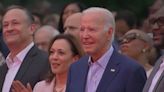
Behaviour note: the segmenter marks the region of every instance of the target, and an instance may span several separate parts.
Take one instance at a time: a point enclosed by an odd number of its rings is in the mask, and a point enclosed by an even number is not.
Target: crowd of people
[[[60,15],[54,14],[47,15],[43,18],[40,14],[29,11],[27,8],[19,5],[11,5],[5,9],[1,19],[2,25],[0,36],[0,92],[164,92],[164,40],[164,6],[161,5],[164,1],[160,0],[157,0],[150,8],[149,16],[139,26],[138,20],[133,12],[127,10],[115,12],[111,11],[108,9],[100,7],[85,7],[84,4],[77,2],[67,4],[62,10]]]

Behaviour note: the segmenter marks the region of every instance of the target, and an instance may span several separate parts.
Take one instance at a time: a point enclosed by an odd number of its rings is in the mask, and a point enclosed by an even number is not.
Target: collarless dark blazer
[[[50,68],[49,69],[48,59],[48,55],[45,53],[41,51],[35,46],[33,46],[27,54],[24,59],[14,79],[14,80],[18,80],[22,82],[25,86],[28,83],[30,83],[33,88],[34,86],[37,82],[42,80],[45,75]],[[7,64],[6,63],[0,67],[0,92],[2,92],[2,89],[6,74],[8,70]]]
[[[96,92],[142,92],[146,79],[146,75],[145,71],[139,64],[135,63],[136,61],[130,59],[120,54],[116,51],[114,49],[114,51],[109,61],[98,86]],[[86,83],[88,71],[89,70],[88,61],[89,56],[85,56],[75,63],[71,65],[68,76],[67,86],[66,88],[66,92],[85,92]]]

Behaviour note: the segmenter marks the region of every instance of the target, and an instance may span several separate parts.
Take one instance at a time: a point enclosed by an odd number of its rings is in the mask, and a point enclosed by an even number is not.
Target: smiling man
[[[150,75],[150,76],[147,81],[144,88],[143,92],[163,92],[164,90],[164,51],[163,53],[164,47],[164,7],[163,7],[156,12],[150,16],[149,21],[151,25],[153,34],[154,45],[161,50],[162,54],[161,52],[162,55],[156,63],[151,74]]]
[[[82,13],[81,24],[80,35],[80,39],[84,50],[87,54],[87,56],[83,57],[77,62],[72,65],[69,72],[67,85],[66,92],[141,92],[145,83],[146,79],[146,75],[144,69],[134,61],[120,54],[113,48],[112,43],[114,37],[115,29],[115,23],[114,18],[111,12],[104,8],[95,7],[84,10]]]
[[[29,11],[26,9],[20,6],[12,6],[8,8],[7,9],[2,20],[3,38],[4,40],[10,51],[10,52],[6,59],[6,63],[1,66],[0,69],[0,92],[11,92],[11,87],[12,83],[14,80],[18,80],[22,82],[25,86],[28,83],[30,83],[33,88],[38,81],[42,80],[42,78],[49,68],[48,63],[48,59],[47,54],[46,54],[41,51],[34,45],[33,38],[33,33],[35,30],[35,26],[33,23],[33,19]]]

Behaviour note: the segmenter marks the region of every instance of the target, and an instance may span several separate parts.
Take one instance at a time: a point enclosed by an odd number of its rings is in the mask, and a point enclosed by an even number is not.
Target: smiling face
[[[50,60],[51,69],[54,74],[64,74],[68,72],[69,67],[75,60],[75,56],[74,56],[72,51],[71,50],[70,44],[64,39],[58,39],[56,40],[55,40],[50,49],[49,62]]]
[[[91,55],[92,58],[98,59],[103,54],[106,52],[110,45],[109,43],[112,37],[112,31],[114,30],[110,29],[111,28],[105,30],[105,22],[103,18],[100,18],[101,14],[97,13],[87,13],[82,16],[81,24],[80,37],[80,39],[84,50],[87,54]]]
[[[154,14],[150,16],[149,21],[149,22],[151,25],[153,34],[153,38],[155,46],[157,46],[161,49],[164,49],[164,7],[162,8]]]
[[[4,15],[2,23],[3,25],[3,37],[6,43],[9,47],[12,46],[18,46],[20,47],[22,45],[29,44],[32,40],[33,29],[32,31],[31,29],[31,25],[29,20],[28,22],[28,17],[26,13],[24,13],[26,12],[20,9],[13,9],[11,10],[10,10]]]

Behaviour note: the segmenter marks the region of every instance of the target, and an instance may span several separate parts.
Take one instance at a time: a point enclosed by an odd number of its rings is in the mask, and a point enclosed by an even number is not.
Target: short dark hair
[[[83,50],[80,48],[82,48],[78,39],[72,35],[70,34],[62,34],[55,36],[55,38],[51,40],[50,47],[49,46],[49,51],[50,53],[50,49],[52,45],[55,41],[59,39],[63,39],[67,41],[70,45],[71,50],[74,56],[75,55],[79,55],[79,57],[82,57],[84,54]]]
[[[26,8],[22,6],[18,5],[12,5],[10,6],[5,10],[4,15],[9,11],[13,9],[19,9],[24,11],[29,19],[29,22],[32,23],[34,22],[34,19],[31,12]]]
[[[63,27],[64,25],[62,17],[64,13],[65,8],[70,5],[73,4],[77,5],[80,10],[79,12],[81,12],[87,8],[85,5],[86,4],[82,4],[84,3],[77,1],[79,2],[75,1],[77,2],[72,2],[68,3],[63,7],[61,12],[60,15],[58,27],[58,29],[60,33],[64,33],[64,28]]]
[[[119,11],[116,15],[115,19],[116,21],[119,20],[124,20],[127,24],[130,29],[132,29],[136,27],[137,25],[137,19],[134,13],[128,10],[121,10],[123,11]]]

